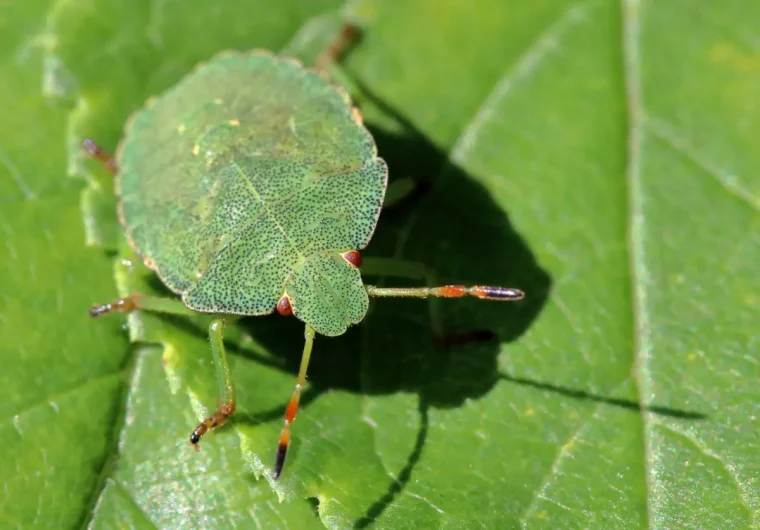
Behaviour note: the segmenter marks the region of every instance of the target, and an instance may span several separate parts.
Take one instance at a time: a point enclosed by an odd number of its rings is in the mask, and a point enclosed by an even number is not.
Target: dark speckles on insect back
[[[124,222],[128,230],[134,227],[133,242],[139,251],[154,261],[159,275],[191,308],[203,311],[242,314],[272,313],[287,284],[296,291],[309,283],[319,297],[292,296],[294,314],[327,335],[360,319],[367,309],[350,301],[363,286],[357,270],[334,269],[333,258],[349,266],[338,254],[363,248],[372,236],[387,184],[387,167],[377,156],[370,134],[359,124],[344,97],[321,76],[288,61],[261,54],[225,54],[196,70],[134,119],[121,152],[121,163],[130,169],[120,176]],[[345,276],[330,288],[319,273],[329,270]],[[328,320],[317,316],[327,303],[342,306]]]

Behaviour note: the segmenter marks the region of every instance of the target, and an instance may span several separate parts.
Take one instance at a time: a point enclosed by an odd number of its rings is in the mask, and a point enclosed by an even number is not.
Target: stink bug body
[[[186,314],[196,311],[224,315],[261,315],[273,312],[294,316],[305,323],[305,345],[294,391],[287,407],[272,476],[281,475],[316,333],[335,337],[366,316],[370,297],[474,297],[490,300],[519,300],[523,292],[502,287],[449,285],[440,287],[390,288],[365,285],[360,274],[361,251],[370,241],[381,211],[387,185],[387,168],[361,118],[344,91],[333,86],[325,76],[294,61],[256,51],[223,53],[199,67],[167,92],[151,100],[131,118],[114,161],[89,140],[85,147],[115,172],[120,220],[130,245],[179,299],[166,299],[137,294],[90,310],[93,317],[112,311],[142,310]],[[219,382],[219,406],[191,432],[190,441],[195,447],[207,431],[224,423],[235,410],[234,387],[222,339],[223,322],[220,316],[209,327],[211,349]],[[390,275],[425,276],[426,268],[407,263],[387,268]]]

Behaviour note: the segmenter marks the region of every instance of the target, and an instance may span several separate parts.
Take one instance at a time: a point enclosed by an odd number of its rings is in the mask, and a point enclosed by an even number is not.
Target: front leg
[[[197,451],[200,438],[210,430],[225,423],[235,410],[235,397],[232,377],[223,342],[223,329],[224,323],[221,318],[216,318],[209,326],[209,337],[213,361],[216,372],[218,391],[218,403],[217,410],[210,416],[204,419],[193,431],[190,437],[190,442]],[[167,314],[190,316],[198,314],[187,307],[178,299],[156,297],[140,293],[136,293],[107,304],[93,306],[90,311],[91,317],[99,317],[111,312],[130,312],[136,310],[142,310]]]
[[[130,312],[136,310],[141,310],[159,313],[189,316],[191,316],[197,313],[186,307],[180,299],[171,298],[157,297],[140,293],[135,293],[106,304],[96,305],[91,308],[89,313],[91,317],[99,317],[111,312]]]

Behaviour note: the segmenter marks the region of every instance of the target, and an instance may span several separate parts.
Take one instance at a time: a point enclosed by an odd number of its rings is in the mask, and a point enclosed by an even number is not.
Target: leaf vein
[[[459,162],[471,151],[483,126],[493,119],[495,107],[512,89],[518,82],[527,80],[537,69],[548,55],[559,47],[560,40],[569,29],[583,20],[594,2],[587,0],[570,6],[543,32],[526,49],[514,64],[497,83],[469,123],[464,128],[451,151],[450,162]]]
[[[625,174],[627,182],[628,206],[628,238],[632,315],[632,328],[633,374],[636,381],[636,389],[641,410],[641,422],[645,468],[643,472],[646,491],[646,528],[652,527],[652,504],[653,478],[651,460],[652,435],[647,411],[652,381],[649,364],[652,347],[650,335],[652,328],[648,311],[647,288],[644,280],[646,276],[646,246],[643,236],[644,221],[643,192],[641,178],[641,160],[643,121],[643,113],[641,89],[640,42],[640,0],[621,0],[622,54],[624,85],[624,97],[628,116],[628,136],[626,145],[627,159]]]
[[[559,467],[565,456],[568,455],[569,448],[573,446],[573,442],[577,439],[580,433],[596,416],[596,412],[603,406],[600,404],[595,407],[595,412],[591,414],[589,418],[581,423],[571,434],[558,450],[552,463],[548,470],[544,475],[541,484],[533,494],[530,501],[522,513],[518,518],[522,529],[527,528],[528,519],[536,509],[538,501],[542,499],[553,502],[545,493],[553,476],[559,474]],[[560,505],[561,507],[570,509],[563,505]]]
[[[0,164],[6,168],[26,200],[32,200],[36,199],[36,195],[29,185],[26,182],[20,171],[4,149],[0,146]]]
[[[743,483],[735,470],[733,465],[729,463],[727,458],[723,457],[708,447],[701,441],[685,432],[663,422],[656,422],[656,425],[686,440],[691,444],[701,453],[707,457],[718,462],[732,480],[737,488],[739,500],[748,513],[748,517],[753,521],[753,527],[757,525],[758,513],[751,505],[747,495],[746,491],[750,486]]]
[[[740,184],[740,178],[728,171],[705,159],[697,151],[688,141],[671,127],[663,121],[646,115],[645,125],[652,134],[664,142],[675,151],[686,157],[690,161],[716,180],[729,194],[737,198],[756,211],[760,212],[760,198]]]
[[[112,478],[111,480],[115,487],[118,487],[121,492],[125,495],[127,500],[129,500],[144,518],[145,521],[151,525],[154,529],[158,530],[158,525],[152,520],[138,503],[132,494],[124,484],[117,480]]]
[[[447,173],[452,166],[460,165],[473,147],[481,130],[493,117],[494,108],[500,100],[508,95],[517,82],[529,79],[531,74],[536,71],[546,56],[558,47],[560,38],[572,27],[583,20],[596,0],[587,0],[571,5],[533,41],[513,64],[509,65],[506,72],[494,86],[469,122],[464,125],[447,158],[439,170],[439,179]],[[394,258],[402,258],[407,241],[421,211],[418,207],[411,213],[408,221],[399,233],[394,252]]]
[[[110,372],[82,381],[67,389],[48,396],[25,407],[11,414],[10,417],[0,420],[0,424],[12,424],[21,435],[23,432],[18,426],[18,422],[20,417],[44,406],[50,406],[55,410],[57,410],[56,402],[60,400],[97,385],[111,378],[117,379],[123,377],[125,373],[124,368],[116,371]]]

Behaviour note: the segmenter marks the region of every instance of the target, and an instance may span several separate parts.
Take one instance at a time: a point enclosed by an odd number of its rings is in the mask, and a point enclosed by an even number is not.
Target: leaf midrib
[[[639,38],[640,30],[640,0],[621,0],[623,67],[626,106],[628,113],[628,133],[626,174],[628,197],[628,239],[632,325],[633,364],[632,368],[640,410],[643,447],[644,475],[646,510],[646,528],[652,528],[652,507],[651,502],[652,482],[650,472],[650,433],[647,395],[651,395],[651,378],[648,364],[651,347],[648,333],[651,328],[646,307],[646,291],[641,286],[646,275],[645,252],[645,243],[643,239],[643,227],[644,221],[642,185],[640,175],[640,157],[643,121]]]

